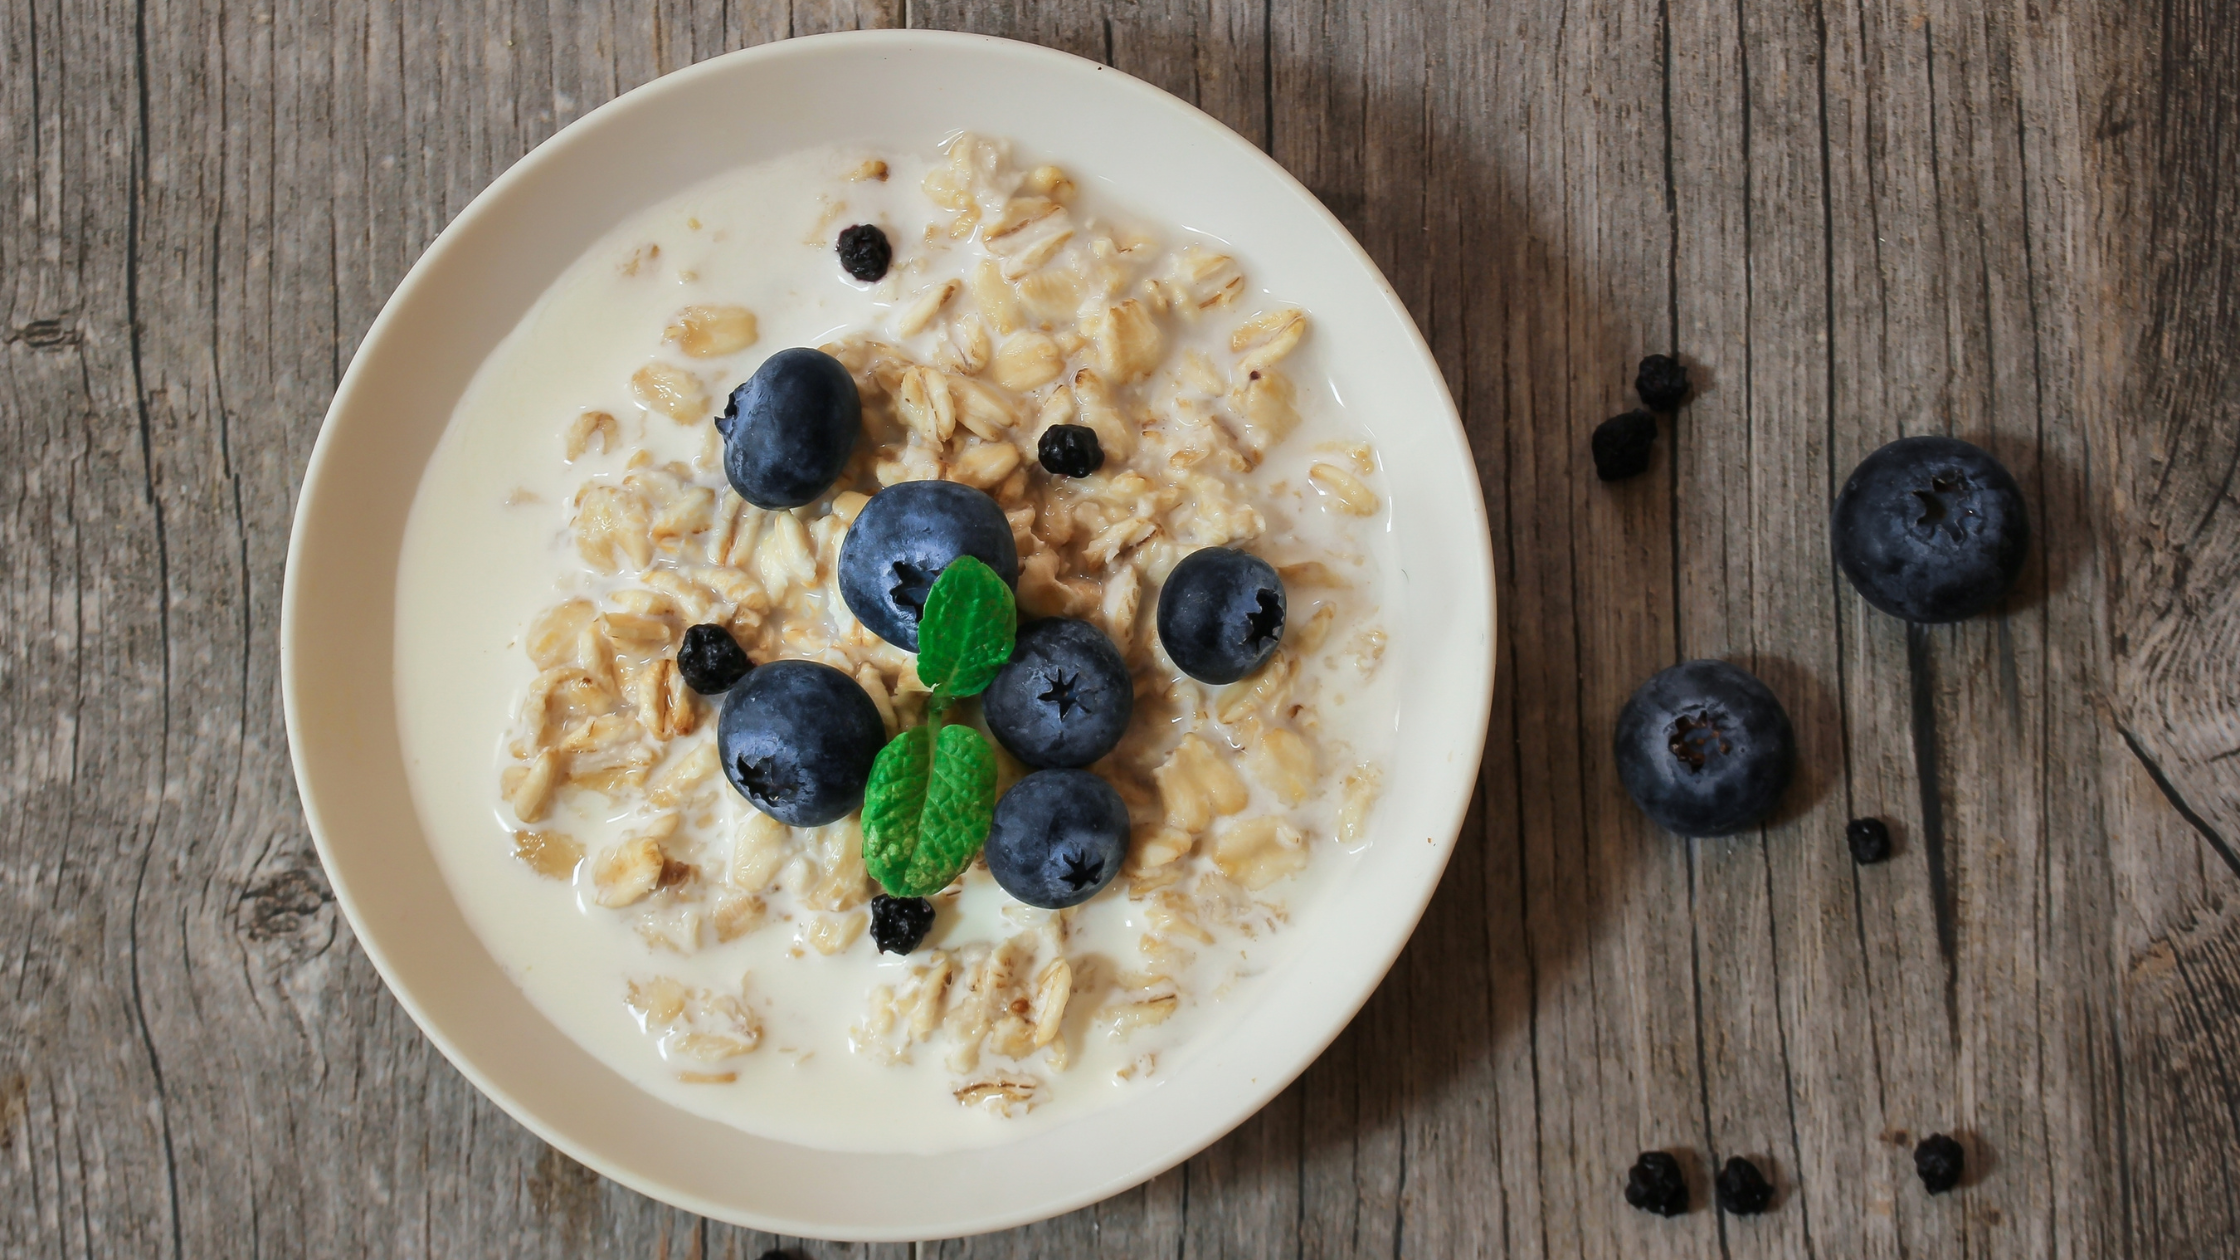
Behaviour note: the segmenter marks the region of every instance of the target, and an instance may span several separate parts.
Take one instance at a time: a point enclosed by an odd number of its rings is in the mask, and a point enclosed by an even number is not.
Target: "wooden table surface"
[[[1286,0],[801,1],[7,0],[0,8],[0,357],[5,805],[0,821],[0,1254],[32,1256],[757,1256],[780,1241],[705,1222],[616,1188],[539,1143],[453,1072],[390,999],[339,915],[296,804],[280,714],[276,609],[293,497],[330,392],[384,298],[443,223],[520,154],[606,98],[699,58],[796,33],[903,22],[1016,35],[1103,60],[1193,101],[1272,152],[1348,223],[1410,304],[1465,411],[1490,512],[1501,594],[1499,681],[1479,797],[1445,883],[1407,953],[1348,1033],[1274,1105],[1188,1164],[1090,1210],[1001,1236],[883,1248],[789,1242],[811,1257],[2206,1256],[2240,1248],[2240,504],[2240,196],[2240,21],[2219,3],[1917,0],[1290,3]],[[1945,431],[1988,445],[2024,485],[2036,534],[2023,582],[1996,616],[1917,631],[1867,609],[1831,567],[1824,519],[1834,483],[1883,441]],[[1608,732],[1630,688],[1666,663],[1703,655],[1744,662],[1784,697],[1802,742],[1802,780],[1778,826],[1687,844],[1649,828],[1617,788]],[[1704,383],[1642,480],[1599,484],[1586,454],[1591,425],[1628,405],[1632,362],[1677,346]],[[1652,1218],[1621,1202],[1623,1169],[1645,1147],[1681,1151],[1703,1204],[1714,1161],[1749,1153],[1780,1187],[1767,1216]],[[1974,1170],[1962,1191],[1931,1200],[1911,1174],[1909,1137],[1960,1134]],[[1840,835],[1853,813],[1892,820],[1895,860],[1854,868]]]

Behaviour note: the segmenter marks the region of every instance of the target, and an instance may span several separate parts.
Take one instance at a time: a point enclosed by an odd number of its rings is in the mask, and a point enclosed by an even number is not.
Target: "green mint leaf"
[[[986,688],[1013,651],[1017,611],[1012,591],[988,565],[971,556],[959,556],[943,569],[928,593],[920,623],[920,652],[917,666],[920,679],[940,697],[974,696]]]
[[[928,897],[947,887],[983,847],[991,824],[997,771],[995,757],[985,738],[970,726],[917,727],[898,734],[882,751],[874,765],[863,810],[864,856],[869,872],[891,896]]]
[[[901,731],[879,752],[867,783],[861,818],[865,863],[870,873],[892,896],[922,895],[900,892],[917,849],[920,820],[924,812],[932,758],[932,728],[923,726]]]
[[[937,736],[924,815],[920,827],[919,855],[934,892],[948,885],[980,852],[991,829],[998,764],[988,740],[969,725],[941,726]]]

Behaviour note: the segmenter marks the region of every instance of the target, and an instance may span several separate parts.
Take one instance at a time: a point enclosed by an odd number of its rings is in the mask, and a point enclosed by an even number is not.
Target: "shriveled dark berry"
[[[1668,414],[1675,412],[1685,401],[1690,389],[1690,381],[1686,368],[1671,356],[1654,354],[1646,357],[1640,363],[1635,383],[1636,391],[1645,407],[1653,411]]]
[[[1057,424],[1045,431],[1038,442],[1038,458],[1042,467],[1051,474],[1069,477],[1086,477],[1100,469],[1106,458],[1095,430],[1083,425]]]
[[[757,1260],[798,1260],[798,1253],[777,1249],[773,1249],[762,1254]]]
[[[1772,1187],[1755,1163],[1743,1157],[1729,1157],[1715,1181],[1717,1199],[1723,1210],[1733,1215],[1753,1215],[1765,1212],[1774,1196]]]
[[[893,250],[886,235],[877,225],[857,224],[843,229],[838,238],[837,249],[843,270],[854,279],[865,282],[875,282],[883,278],[891,265]]]
[[[1887,826],[1880,818],[1864,817],[1852,819],[1847,825],[1845,834],[1848,845],[1856,863],[1866,865],[1880,863],[1891,855],[1891,836]]]
[[[1625,1194],[1628,1204],[1638,1209],[1669,1217],[1685,1214],[1689,1205],[1688,1189],[1677,1160],[1667,1152],[1651,1151],[1640,1154],[1629,1170]]]
[[[728,691],[754,667],[727,627],[714,623],[702,623],[686,629],[676,656],[677,670],[687,685],[700,695],[713,695]]]
[[[899,898],[880,893],[872,899],[870,930],[874,943],[881,952],[906,955],[918,948],[935,920],[935,908],[925,898]]]
[[[1604,421],[1592,434],[1592,451],[1598,477],[1605,482],[1631,478],[1647,470],[1650,466],[1656,435],[1656,420],[1648,411],[1637,409]]]
[[[1930,1135],[1918,1144],[1913,1154],[1916,1170],[1927,1192],[1933,1195],[1945,1193],[1958,1185],[1964,1173],[1965,1153],[1960,1143],[1949,1135],[1939,1133]]]

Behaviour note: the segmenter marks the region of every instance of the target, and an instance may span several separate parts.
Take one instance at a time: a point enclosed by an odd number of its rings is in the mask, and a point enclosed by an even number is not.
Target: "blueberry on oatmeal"
[[[2006,468],[1985,450],[1964,441],[1937,435],[1896,440],[1866,457],[1848,477],[1830,515],[1835,560],[1862,597],[1877,609],[1912,622],[1939,623],[1963,619],[1996,606],[2016,580],[2028,551],[2029,527],[2021,490]]]
[[[892,262],[892,247],[885,233],[876,225],[858,224],[844,228],[838,237],[837,250],[842,268],[852,279],[874,284],[885,276]]]
[[[918,651],[918,624],[928,592],[941,571],[959,555],[971,555],[987,564],[1009,585],[1018,582],[1018,555],[1010,524],[995,501],[982,491],[955,482],[915,481],[896,484],[871,497],[846,533],[839,557],[839,589],[850,611],[873,633],[906,651]]]
[[[886,741],[885,726],[874,703],[855,680],[834,667],[813,661],[783,660],[762,665],[725,696],[718,728],[718,750],[725,775],[735,789],[759,810],[783,823],[812,828],[836,821],[859,806],[874,761]]]
[[[1054,475],[1076,478],[1087,477],[1100,469],[1106,457],[1095,429],[1076,424],[1056,424],[1047,429],[1039,439],[1037,449],[1039,463],[1048,472]]]
[[[879,952],[907,955],[919,947],[935,920],[935,908],[927,899],[915,897],[899,898],[882,893],[874,896],[871,905],[870,933]]]
[[[1115,878],[1126,857],[1129,832],[1128,809],[1116,790],[1095,774],[1079,769],[1039,770],[1020,780],[997,802],[984,853],[987,865],[1000,887],[1021,902],[1041,908],[1058,909],[1086,902]]]
[[[807,504],[826,492],[843,469],[861,430],[861,403],[853,378],[839,361],[816,349],[798,347],[780,351],[764,362],[749,379],[732,392],[727,407],[714,423],[724,439],[726,476],[735,492],[744,500],[764,509],[786,509]]]
[[[1206,547],[1194,552],[1175,566],[1159,593],[1156,620],[1160,643],[1177,668],[1196,680],[1216,684],[1232,683],[1256,671],[1278,647],[1285,627],[1286,595],[1282,581],[1271,564],[1246,552],[1224,547]]]
[[[1656,824],[1683,837],[1727,835],[1756,823],[1772,811],[1789,785],[1795,762],[1794,730],[1780,702],[1759,679],[1734,665],[1718,660],[1695,660],[1664,670],[1641,685],[1618,717],[1614,755],[1621,781],[1642,811]]]
[[[1111,751],[1125,733],[1133,708],[1133,682],[1119,650],[1101,630],[1085,621],[1051,617],[1029,623],[1018,630],[1012,655],[982,697],[983,713],[994,736],[1022,762],[1033,768],[1084,767]]]
[[[714,695],[729,690],[753,668],[751,661],[728,629],[720,624],[704,623],[688,627],[675,658],[678,671],[686,684],[699,694]]]

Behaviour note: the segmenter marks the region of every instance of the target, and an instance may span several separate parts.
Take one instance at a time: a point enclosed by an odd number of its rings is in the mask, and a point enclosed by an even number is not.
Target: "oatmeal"
[[[637,216],[576,262],[487,363],[460,407],[416,500],[400,582],[399,695],[417,803],[455,893],[490,950],[562,1030],[651,1094],[759,1133],[834,1149],[933,1150],[1000,1141],[1146,1088],[1251,1010],[1251,977],[1281,962],[1302,919],[1342,911],[1342,870],[1370,839],[1395,708],[1378,669],[1392,628],[1377,615],[1389,544],[1379,462],[1318,371],[1313,316],[1256,288],[1241,249],[1130,219],[1076,172],[1016,158],[1001,141],[965,134],[938,151],[819,150],[732,173]],[[1026,904],[1011,869],[987,854],[930,896],[930,927],[879,905],[860,812],[793,826],[748,802],[718,731],[735,643],[753,663],[731,698],[806,662],[838,672],[874,743],[933,721],[934,691],[893,629],[842,588],[842,550],[868,507],[892,487],[938,480],[991,499],[1013,560],[1019,618],[1071,618],[1111,644],[1132,709],[1086,770],[1110,789],[1121,860],[1094,897],[1056,910]],[[733,390],[788,347],[815,347],[839,363],[861,404],[861,438],[837,449],[831,483],[799,506],[759,507],[738,496],[715,419]],[[1163,643],[1156,616],[1179,567],[1231,554],[1269,574],[1282,602],[1259,612],[1273,647],[1224,674]],[[1026,775],[994,693],[947,707],[945,722],[993,735],[997,806]],[[891,266],[859,231],[845,272],[834,241],[859,225],[879,227]],[[836,703],[796,704],[787,720],[826,722]],[[906,954],[879,951],[898,932],[923,935]]]

